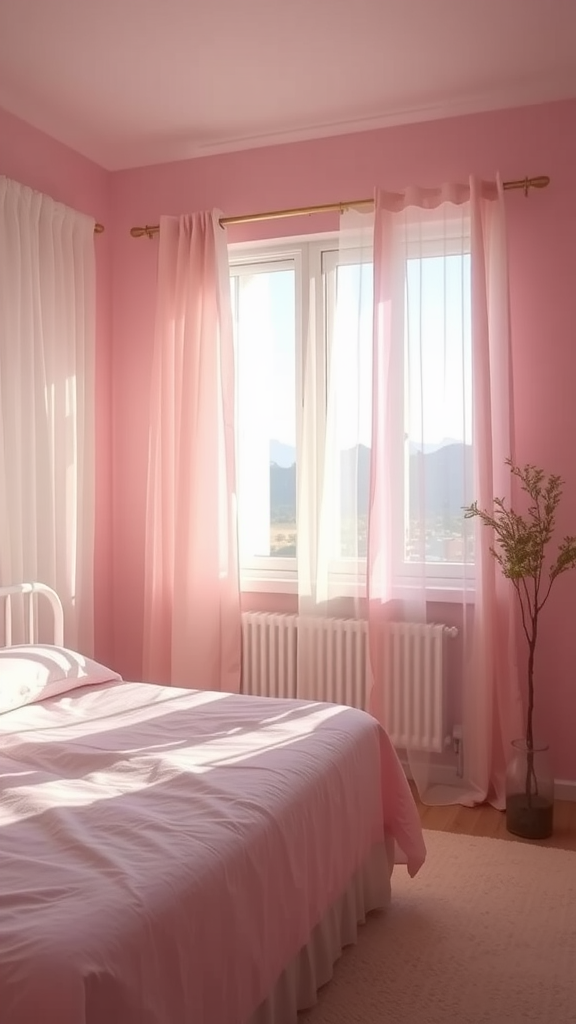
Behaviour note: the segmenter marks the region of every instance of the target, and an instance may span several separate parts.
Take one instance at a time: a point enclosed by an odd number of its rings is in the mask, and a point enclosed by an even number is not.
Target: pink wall
[[[397,190],[412,182],[424,185],[465,178],[471,173],[488,177],[499,171],[505,179],[540,174],[552,176],[549,188],[526,199],[519,192],[507,194],[518,460],[538,463],[567,479],[560,529],[576,533],[576,475],[571,442],[576,433],[576,404],[573,399],[573,383],[576,378],[576,276],[576,196],[572,175],[576,162],[576,101],[567,102],[451,119],[120,172],[113,175],[111,216],[113,292],[113,413],[114,479],[113,492],[115,665],[126,677],[139,678],[141,665],[143,564],[148,394],[153,327],[157,242],[129,237],[131,225],[158,222],[159,214],[175,214],[214,206],[229,214],[369,197],[375,184]],[[556,777],[576,780],[576,747],[572,730],[576,717],[576,688],[573,677],[576,660],[576,634],[572,622],[576,599],[576,573],[560,580],[544,616],[538,658],[538,709],[541,731],[551,742]],[[263,237],[333,227],[331,218],[318,217],[290,222],[274,222],[230,230],[230,239]]]
[[[129,677],[138,678],[141,670],[144,524],[149,377],[153,329],[157,242],[130,238],[130,225],[157,222],[161,213],[177,213],[215,206],[230,214],[371,196],[374,184],[397,190],[409,183],[428,185],[466,177],[470,172],[489,177],[497,170],[507,179],[546,172],[553,179],[548,189],[525,200],[519,192],[508,194],[510,264],[518,458],[562,474],[567,480],[560,532],[576,532],[576,474],[572,454],[572,437],[576,435],[576,406],[572,393],[576,367],[576,347],[573,336],[576,317],[576,198],[571,177],[576,161],[576,102],[571,101],[244,152],[110,174],[72,151],[0,110],[0,172],[91,214],[106,225],[106,233],[97,239],[98,305],[98,481],[96,595],[97,654]],[[561,579],[544,615],[538,656],[540,732],[550,740],[556,777],[576,780],[576,745],[573,740],[576,703],[573,669],[576,659],[576,637],[571,612],[576,605],[576,574]],[[264,224],[229,230],[231,239],[320,230],[335,226],[330,216]],[[450,605],[433,611],[450,622]]]
[[[110,228],[109,199],[110,176],[107,172],[53,139],[0,109],[0,173],[44,193],[69,206],[91,215]],[[112,660],[111,543],[111,390],[110,383],[111,305],[110,266],[112,237],[109,230],[96,238],[97,284],[97,356],[96,363],[97,385],[97,480],[95,594],[95,654],[105,663]]]

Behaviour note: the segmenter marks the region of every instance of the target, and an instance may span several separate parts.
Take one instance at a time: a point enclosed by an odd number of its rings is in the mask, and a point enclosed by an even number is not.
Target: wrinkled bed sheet
[[[243,1024],[271,989],[284,966],[295,956],[328,906],[337,898],[384,829],[395,838],[413,875],[424,861],[425,851],[416,809],[395,751],[376,721],[362,712],[335,706],[116,682],[91,686],[0,716],[0,1024]]]

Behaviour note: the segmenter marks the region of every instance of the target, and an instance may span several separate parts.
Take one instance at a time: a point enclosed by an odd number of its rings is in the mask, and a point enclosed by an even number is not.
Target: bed
[[[0,649],[0,1019],[3,1024],[287,1024],[294,1024],[298,1010],[315,1003],[317,989],[329,979],[334,963],[369,911],[388,906],[393,862],[403,861],[412,875],[423,865],[425,850],[417,812],[400,763],[385,733],[368,714],[336,705],[170,688],[125,681],[111,670],[59,644],[22,643]],[[61,640],[57,598],[48,592],[55,614],[53,639]]]

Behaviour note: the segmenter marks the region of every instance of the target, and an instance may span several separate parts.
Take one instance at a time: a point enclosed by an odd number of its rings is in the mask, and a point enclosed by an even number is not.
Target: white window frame
[[[331,269],[344,262],[357,262],[361,248],[352,238],[346,247],[350,254],[350,261],[337,258],[342,254],[338,231],[319,235],[307,235],[264,241],[233,243],[229,245],[229,270],[270,266],[274,263],[291,261],[295,270],[296,420],[296,451],[301,433],[301,402],[303,390],[304,356],[303,346],[309,314],[308,283],[315,279],[317,293],[324,300],[323,264],[332,264]],[[424,576],[427,600],[448,602],[474,599],[474,565],[467,563],[428,563],[408,562],[398,556],[393,566],[393,595],[404,597],[419,589],[418,583]],[[240,567],[241,591],[283,594],[298,594],[297,558],[255,557]],[[360,598],[366,594],[366,559],[334,559],[332,573],[341,585],[343,594]],[[316,342],[322,337],[322,355],[318,358],[325,375],[318,374],[318,387],[324,391],[319,395],[317,408],[326,410],[326,327],[323,301],[317,303],[316,320]],[[399,538],[393,549],[399,553],[404,550],[404,502],[393,520],[393,531]],[[398,459],[404,479],[404,428],[403,419],[398,425]],[[450,255],[444,246],[440,253],[432,227],[427,245],[431,255]],[[423,254],[414,241],[408,248],[407,256]],[[455,246],[453,254],[462,254]]]
[[[361,245],[351,236],[346,247],[345,256],[337,239],[335,248],[327,248],[325,240],[317,242],[313,249],[315,263],[320,282],[335,293],[335,286],[331,284],[328,274],[335,274],[339,266],[354,265],[373,262],[364,257],[365,247]],[[331,576],[337,581],[348,596],[362,597],[366,592],[366,558],[340,557],[331,559]],[[333,306],[325,301],[327,297],[323,291],[324,307],[319,314],[318,336],[322,338],[322,366],[324,370],[324,412],[326,415],[328,362],[327,355],[327,340],[330,327],[330,312]],[[361,593],[357,593],[360,586]]]

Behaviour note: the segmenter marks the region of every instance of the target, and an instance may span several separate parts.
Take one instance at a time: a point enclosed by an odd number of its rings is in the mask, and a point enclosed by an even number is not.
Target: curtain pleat
[[[442,749],[443,736],[434,751],[421,742],[421,722],[435,711],[424,670],[404,685],[402,697],[409,726],[403,754],[423,800],[428,803],[490,802],[503,807],[505,767],[510,742],[521,734],[521,704],[515,651],[516,607],[509,580],[505,581],[490,551],[490,533],[463,519],[463,506],[476,498],[482,508],[491,505],[494,494],[509,499],[511,482],[505,459],[514,456],[511,359],[504,201],[501,183],[484,183],[471,179],[468,185],[445,185],[438,189],[409,189],[403,195],[375,192],[373,418],[368,576],[369,636],[373,679],[372,710],[387,728],[387,711],[398,698],[388,656],[388,620],[425,623],[438,618],[437,606],[446,592],[451,617],[460,623],[453,653],[446,652],[451,685],[443,695],[447,730],[457,723],[462,729],[461,778],[455,774],[453,754]]]
[[[4,585],[36,579],[55,588],[62,600],[65,613],[65,643],[87,655],[93,654],[93,616],[95,457],[95,287],[94,220],[16,182],[0,176],[0,579]]]
[[[214,690],[239,691],[240,685],[241,642],[235,465],[235,373],[226,236],[215,213],[200,213],[176,218],[162,217],[160,227],[159,258],[151,405],[146,530],[144,676],[153,682]]]

